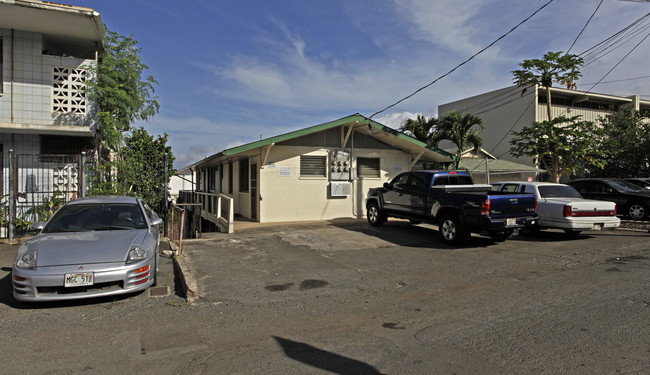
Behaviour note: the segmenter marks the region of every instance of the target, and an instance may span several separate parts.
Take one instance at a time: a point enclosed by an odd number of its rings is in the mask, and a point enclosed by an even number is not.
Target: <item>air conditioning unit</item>
[[[330,195],[333,197],[345,197],[350,196],[351,192],[351,183],[346,181],[333,181],[331,182],[330,183]]]

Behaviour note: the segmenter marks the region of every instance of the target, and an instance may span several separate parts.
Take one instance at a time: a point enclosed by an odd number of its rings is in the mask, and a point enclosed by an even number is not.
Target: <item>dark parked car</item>
[[[644,190],[630,182],[620,179],[612,179],[601,178],[597,179],[588,179],[576,180],[569,182],[584,198],[600,200],[613,201],[621,208],[618,212],[634,220],[641,220],[648,219],[650,212],[650,191]]]
[[[650,191],[650,178],[627,178],[624,180],[632,183],[642,188],[642,189]]]

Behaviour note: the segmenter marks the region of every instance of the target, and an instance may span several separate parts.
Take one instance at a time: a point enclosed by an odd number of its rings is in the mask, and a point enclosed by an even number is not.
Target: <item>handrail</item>
[[[221,193],[196,192],[192,191],[185,191],[181,190],[179,193],[179,200],[185,203],[201,203],[201,217],[212,222],[217,225],[220,231],[228,233],[234,233],[234,199]]]

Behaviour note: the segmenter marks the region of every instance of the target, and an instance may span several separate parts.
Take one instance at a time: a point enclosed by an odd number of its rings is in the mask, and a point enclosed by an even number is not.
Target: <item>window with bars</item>
[[[326,156],[320,156],[300,155],[300,176],[308,176],[327,177],[327,167]]]
[[[52,111],[56,113],[86,114],[86,97],[85,92],[86,70],[81,68],[58,67],[56,65],[53,69],[53,87],[52,98],[53,102]]]
[[[380,178],[380,158],[371,158],[357,157],[357,177],[365,177]]]

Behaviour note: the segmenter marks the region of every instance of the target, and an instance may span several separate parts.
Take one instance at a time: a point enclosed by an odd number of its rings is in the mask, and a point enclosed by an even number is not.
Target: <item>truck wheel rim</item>
[[[370,207],[368,210],[368,214],[369,218],[372,222],[375,222],[377,219],[377,209],[374,207]]]
[[[443,222],[442,230],[444,238],[448,240],[452,240],[455,238],[456,234],[456,228],[454,222],[450,220],[447,220]]]

